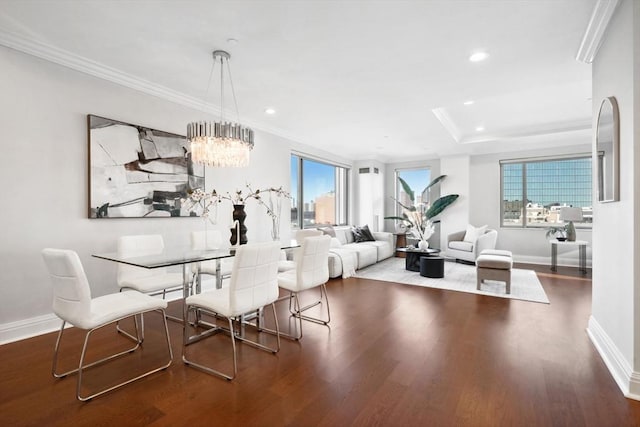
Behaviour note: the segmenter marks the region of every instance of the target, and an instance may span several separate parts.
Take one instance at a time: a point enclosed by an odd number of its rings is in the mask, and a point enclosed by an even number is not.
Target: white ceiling
[[[375,159],[386,162],[464,153],[477,154],[591,142],[591,67],[574,60],[596,0],[311,1],[226,1],[202,0],[150,1],[0,0],[0,43],[13,46],[29,45],[32,50],[67,58],[66,63],[87,63],[89,68],[108,70],[110,76],[155,88],[161,93],[178,94],[195,106],[206,97],[208,102],[218,103],[212,93],[205,97],[213,49],[225,49],[231,53],[231,68],[242,122],[355,160]],[[469,54],[485,49],[491,56],[481,64],[468,62]],[[263,114],[266,107],[276,108],[276,115]],[[462,105],[465,100],[475,100],[471,106]]]

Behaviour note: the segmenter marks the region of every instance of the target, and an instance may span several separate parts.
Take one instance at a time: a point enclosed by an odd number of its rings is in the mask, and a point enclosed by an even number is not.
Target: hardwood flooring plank
[[[244,345],[238,345],[239,376],[231,383],[186,366],[181,361],[182,325],[169,321],[175,363],[166,370],[87,403],[75,401],[75,376],[59,380],[50,377],[51,361],[56,333],[0,346],[0,426],[87,425],[166,426],[199,425],[286,426],[352,425],[363,426],[427,425],[440,426],[640,426],[640,403],[624,398],[585,332],[591,308],[591,280],[574,269],[564,268],[552,274],[546,266],[517,265],[535,270],[552,304],[542,304],[355,278],[332,280],[328,285],[332,319],[330,327],[304,322],[301,342],[283,340],[281,350],[276,356]],[[87,373],[87,386],[92,387],[114,381],[164,357],[159,316],[147,316],[147,336],[142,351]],[[228,337],[220,336],[190,346],[189,351],[211,363],[230,363],[231,351]],[[91,358],[128,344],[107,327],[92,339]],[[73,367],[84,334],[71,328],[65,332],[65,345],[62,363]],[[278,306],[278,317],[286,326],[290,321],[285,303]],[[181,312],[180,302],[169,304],[173,313]],[[304,296],[308,302],[317,297],[317,291]]]

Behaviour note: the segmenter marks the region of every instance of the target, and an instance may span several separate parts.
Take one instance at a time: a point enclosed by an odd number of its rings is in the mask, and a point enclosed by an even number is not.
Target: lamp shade
[[[582,209],[578,207],[562,207],[560,213],[560,219],[567,222],[572,221],[579,222],[583,220]]]

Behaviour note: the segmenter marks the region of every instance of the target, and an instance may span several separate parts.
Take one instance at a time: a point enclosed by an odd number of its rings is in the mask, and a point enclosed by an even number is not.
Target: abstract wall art
[[[188,151],[188,142],[183,136],[88,114],[89,152],[89,218],[129,218],[194,216],[188,210],[183,208],[182,200],[195,188],[204,188],[204,166],[192,163]]]

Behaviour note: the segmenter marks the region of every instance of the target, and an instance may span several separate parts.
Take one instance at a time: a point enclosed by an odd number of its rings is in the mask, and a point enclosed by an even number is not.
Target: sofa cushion
[[[356,243],[372,241],[376,241],[375,240],[369,229],[368,225],[364,225],[363,227],[353,227],[352,230],[354,236],[354,240]]]
[[[330,226],[317,227],[318,230],[324,232],[322,233],[330,236],[334,238],[336,237],[336,233],[333,227],[329,225]]]
[[[474,243],[469,242],[465,241],[450,241],[448,245],[450,249],[454,249],[468,252],[472,252],[473,251]]]
[[[463,239],[463,241],[473,243],[475,243],[477,239],[485,233],[488,227],[489,226],[485,225],[480,227],[475,227],[469,224],[467,227],[465,235]]]
[[[342,248],[352,250],[357,253],[357,270],[373,264],[377,263],[377,248],[374,246],[355,243],[350,243],[352,244],[343,245]]]
[[[332,237],[330,243],[330,248],[342,247],[342,243],[336,237]]]
[[[360,245],[364,245],[371,246],[375,247],[377,251],[377,260],[378,262],[390,257],[393,253],[396,250],[385,241],[381,241],[375,240],[377,241],[369,241],[360,243]]]

